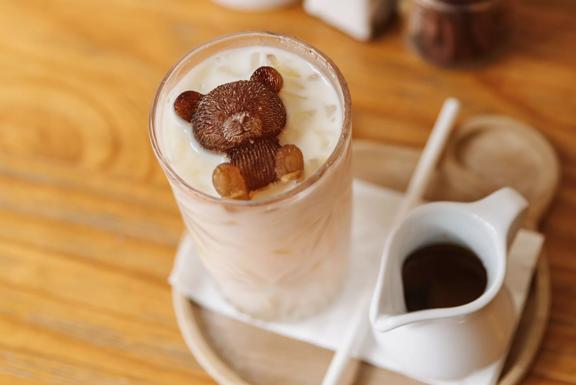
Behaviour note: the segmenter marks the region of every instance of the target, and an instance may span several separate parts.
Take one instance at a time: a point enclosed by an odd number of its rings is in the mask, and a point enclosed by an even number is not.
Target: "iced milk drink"
[[[318,312],[338,294],[347,268],[350,237],[351,197],[350,143],[351,137],[350,114],[350,100],[347,87],[340,73],[330,60],[306,44],[291,38],[267,33],[245,33],[224,37],[197,48],[184,57],[169,73],[159,88],[151,116],[150,131],[153,147],[170,183],[197,254],[225,298],[239,310],[254,317],[269,320],[295,319]],[[252,73],[261,66],[274,67],[283,77],[283,87],[278,94],[286,110],[286,125],[278,138],[280,145],[291,144],[298,146],[303,156],[304,170],[299,180],[279,181],[252,192],[249,200],[223,199],[215,189],[212,177],[216,167],[228,160],[226,154],[207,150],[199,144],[192,132],[190,123],[180,118],[174,111],[174,101],[183,91],[192,90],[205,94],[225,83],[249,79]]]

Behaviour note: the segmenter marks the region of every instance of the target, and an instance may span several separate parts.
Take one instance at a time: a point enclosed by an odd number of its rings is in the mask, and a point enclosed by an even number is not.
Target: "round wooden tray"
[[[559,166],[555,151],[537,131],[509,118],[496,116],[485,116],[473,119],[457,129],[444,158],[426,194],[427,200],[454,200],[469,201],[477,199],[502,186],[511,186],[521,192],[531,203],[525,227],[535,229],[554,196],[559,178]],[[303,342],[284,337],[226,317],[201,308],[174,290],[173,301],[178,323],[187,345],[201,366],[221,385],[319,385],[332,356],[331,352]],[[541,255],[528,297],[499,385],[516,385],[526,372],[537,351],[547,323],[550,299],[549,274],[545,255]],[[403,191],[418,160],[419,150],[362,141],[355,141],[353,147],[353,167],[355,177]],[[388,384],[403,385],[421,383],[401,375],[363,363],[353,383],[364,385]]]

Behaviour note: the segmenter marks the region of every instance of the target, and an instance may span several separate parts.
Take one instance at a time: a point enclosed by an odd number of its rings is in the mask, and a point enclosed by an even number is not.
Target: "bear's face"
[[[185,119],[190,121],[196,139],[205,149],[221,152],[227,152],[232,149],[254,141],[259,138],[277,136],[286,125],[286,110],[278,94],[282,86],[282,77],[277,71],[270,67],[261,67],[256,70],[248,81],[238,81],[221,85],[217,87],[205,96],[193,91],[188,91],[180,95],[176,101],[175,106],[176,112]]]
[[[224,152],[255,139],[267,136],[277,136],[286,125],[286,113],[285,108],[279,96],[263,84],[256,81],[238,81],[219,86],[202,98],[192,120],[193,131],[196,138],[201,145],[210,150]]]

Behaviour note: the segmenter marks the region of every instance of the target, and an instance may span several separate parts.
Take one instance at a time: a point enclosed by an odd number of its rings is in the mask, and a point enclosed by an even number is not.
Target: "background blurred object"
[[[408,0],[407,33],[409,43],[418,54],[426,60],[435,64],[446,66],[474,63],[491,56],[501,47],[508,31],[510,2],[506,0]]]
[[[396,7],[396,0],[306,0],[304,4],[307,12],[342,30],[358,40],[365,41],[371,39],[390,19]]]
[[[240,10],[249,11],[259,11],[270,10],[275,8],[279,8],[295,4],[301,0],[214,0],[215,2],[228,7]]]
[[[509,31],[511,0],[404,0],[402,4],[404,9],[403,15],[406,28],[407,41],[410,47],[426,61],[441,66],[454,66],[481,62],[498,52]],[[304,8],[306,12],[360,41],[370,41],[390,22],[397,8],[398,0],[304,0]],[[299,0],[214,0],[215,2],[228,7],[245,11],[263,11],[295,4]]]

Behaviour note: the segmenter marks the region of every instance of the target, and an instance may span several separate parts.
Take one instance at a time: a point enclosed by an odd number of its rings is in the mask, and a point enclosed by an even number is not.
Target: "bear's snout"
[[[240,144],[249,139],[254,138],[259,138],[262,134],[262,123],[261,119],[246,111],[234,113],[225,120],[222,127],[224,135],[227,141],[236,144]]]

